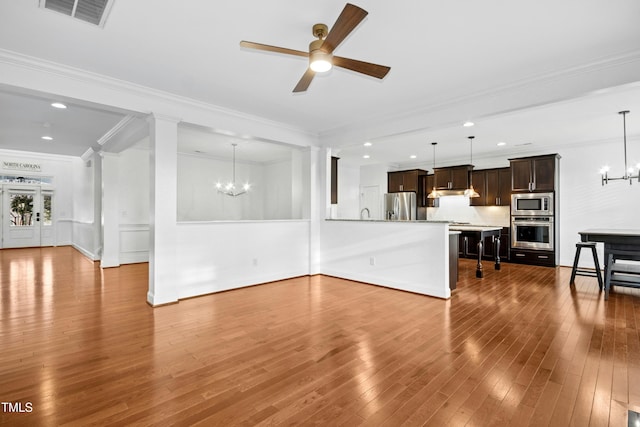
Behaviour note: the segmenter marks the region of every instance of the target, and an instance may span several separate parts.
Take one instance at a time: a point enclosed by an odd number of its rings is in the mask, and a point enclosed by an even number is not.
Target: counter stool
[[[604,290],[603,289],[603,281],[599,262],[596,250],[596,242],[577,242],[576,245],[576,251],[574,259],[571,277],[570,284],[574,284],[575,276],[577,275],[593,277],[597,277],[600,291]],[[595,264],[595,271],[588,269],[583,269],[578,267],[578,264],[581,251],[582,248],[590,248],[592,252],[594,264]]]

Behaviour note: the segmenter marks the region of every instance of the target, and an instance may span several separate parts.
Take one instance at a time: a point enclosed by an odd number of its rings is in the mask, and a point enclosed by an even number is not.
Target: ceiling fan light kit
[[[322,46],[324,43],[324,39],[328,32],[328,27],[324,24],[315,24],[313,27],[313,35],[319,39],[311,42],[309,46],[309,66],[314,72],[321,73],[329,71],[333,66],[332,61],[333,55],[322,50]]]
[[[312,34],[318,38],[310,43],[308,52],[246,41],[239,42],[241,47],[286,54],[305,57],[309,58],[309,66],[292,92],[303,92],[307,90],[317,72],[320,73],[328,71],[333,67],[339,67],[380,79],[385,78],[391,67],[336,56],[332,53],[340,44],[357,26],[369,13],[357,6],[347,3],[330,31],[326,24],[315,24],[312,29]]]

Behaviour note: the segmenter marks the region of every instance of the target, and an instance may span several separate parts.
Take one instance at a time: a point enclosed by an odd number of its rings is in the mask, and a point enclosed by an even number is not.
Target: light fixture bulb
[[[42,136],[41,139],[49,141],[53,140],[54,139],[50,136]]]
[[[310,67],[314,72],[321,73],[329,71],[332,67],[332,59],[333,55],[324,51],[321,48],[324,40],[319,39],[314,41],[310,43],[309,51],[310,53],[309,57],[309,61]]]
[[[322,58],[317,58],[319,59],[314,59],[310,64],[310,68],[314,71],[320,73],[326,72],[330,70],[332,68],[332,64],[329,60]]]
[[[59,109],[65,109],[68,107],[64,104],[59,102],[55,102],[50,105],[53,107]]]
[[[467,122],[464,122],[463,126],[466,127],[470,127],[474,126],[474,123],[470,121],[465,121]]]

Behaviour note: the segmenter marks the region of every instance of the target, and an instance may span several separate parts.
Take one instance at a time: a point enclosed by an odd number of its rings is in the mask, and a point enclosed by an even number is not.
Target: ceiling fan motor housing
[[[319,23],[312,26],[312,32],[315,38],[323,39],[327,36],[328,32],[328,26],[324,24]]]

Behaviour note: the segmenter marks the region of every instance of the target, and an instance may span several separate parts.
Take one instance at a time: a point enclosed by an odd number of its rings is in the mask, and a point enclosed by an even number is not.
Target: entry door
[[[51,218],[52,191],[43,191],[39,188],[13,188],[9,186],[5,186],[2,205],[3,213],[3,248],[35,247],[53,244],[53,228]]]

